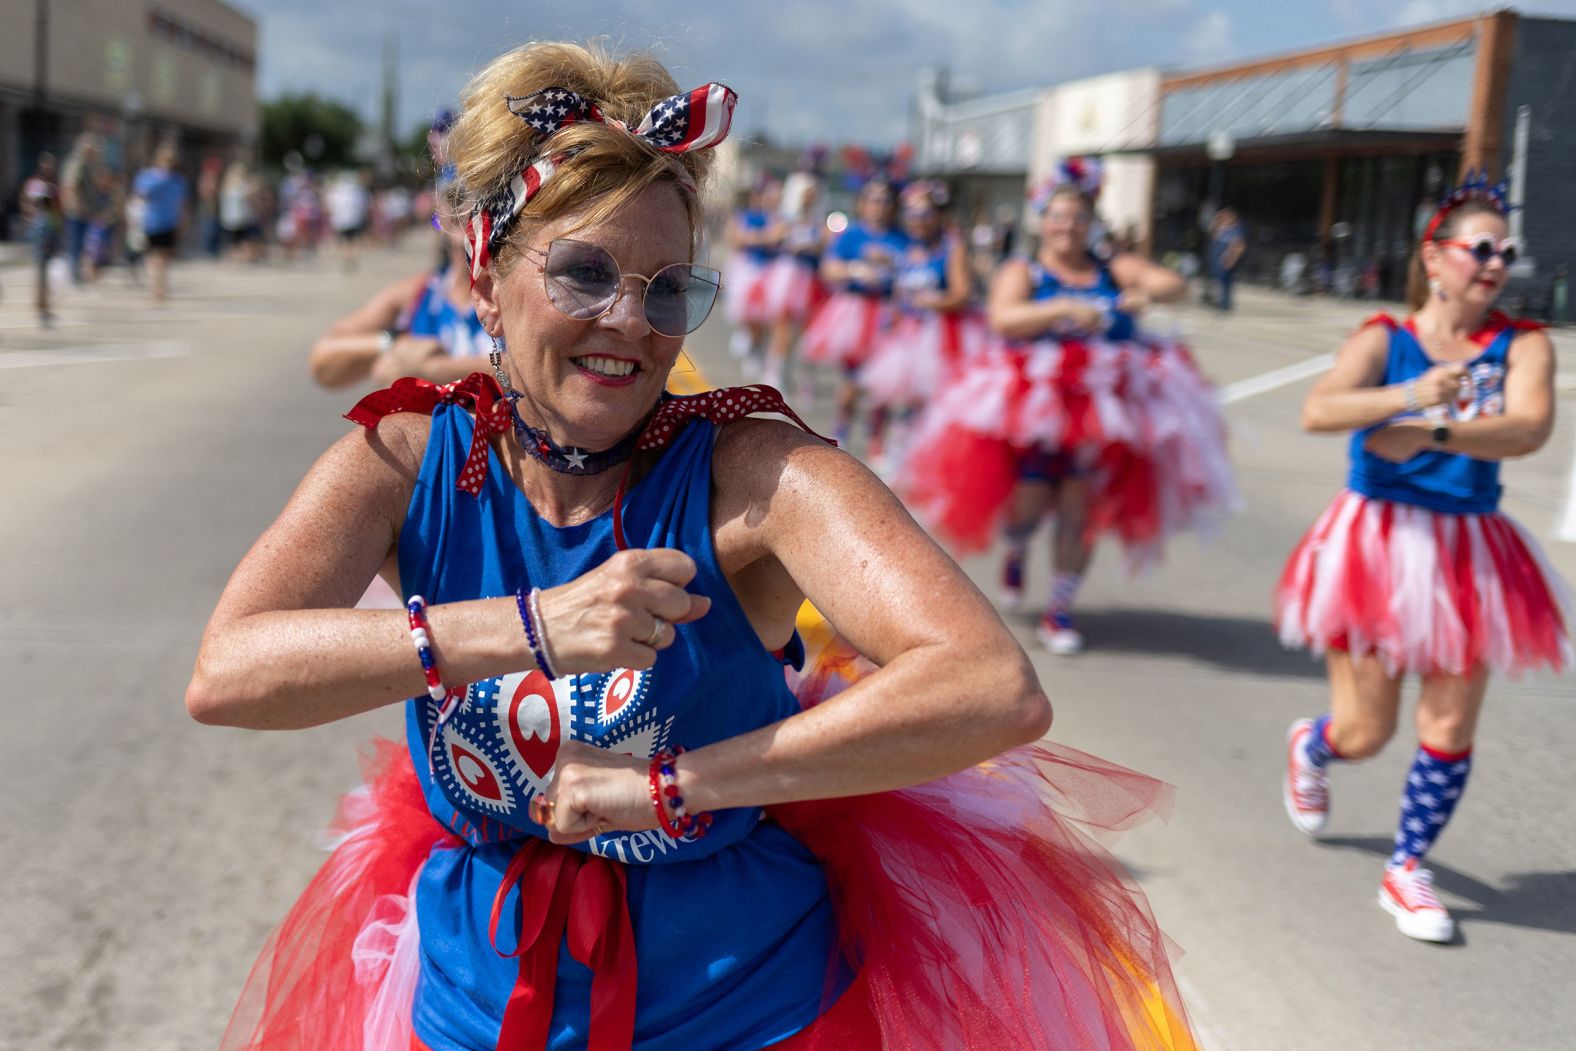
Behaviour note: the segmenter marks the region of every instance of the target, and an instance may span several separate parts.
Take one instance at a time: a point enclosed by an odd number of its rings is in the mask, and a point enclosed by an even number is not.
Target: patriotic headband
[[[661,153],[681,153],[710,148],[722,142],[728,133],[738,96],[731,88],[716,82],[659,101],[633,130],[621,121],[606,118],[597,104],[581,94],[559,87],[550,87],[527,96],[504,96],[510,112],[521,118],[544,138],[576,123],[599,123],[620,128]],[[506,235],[515,218],[565,162],[581,151],[574,149],[541,154],[496,193],[477,202],[464,232],[473,283],[490,261],[493,250]],[[694,190],[693,182],[686,177],[686,188]]]
[[[1495,184],[1489,184],[1486,169],[1470,169],[1461,185],[1450,190],[1443,196],[1437,209],[1427,225],[1422,239],[1426,242],[1434,240],[1440,226],[1453,210],[1471,201],[1481,201],[1489,204],[1503,216],[1508,216],[1510,209],[1508,201],[1508,184],[1503,180]]]
[[[1074,186],[1091,201],[1098,198],[1103,183],[1103,167],[1098,159],[1073,157],[1062,160],[1049,176],[1030,191],[1029,196],[1031,209],[1038,214],[1045,210],[1055,192],[1063,186]]]

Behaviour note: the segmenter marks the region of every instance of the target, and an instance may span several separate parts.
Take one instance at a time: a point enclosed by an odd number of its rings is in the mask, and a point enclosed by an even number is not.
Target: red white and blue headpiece
[[[526,96],[505,96],[510,111],[527,123],[544,139],[573,124],[592,122],[618,127],[660,153],[683,153],[712,147],[724,141],[729,131],[738,94],[721,83],[711,83],[659,101],[633,130],[621,121],[605,117],[596,102],[562,87],[550,87]],[[495,248],[506,236],[511,225],[532,198],[578,150],[543,151],[498,191],[478,200],[465,227],[466,248],[473,283],[490,262]]]
[[[1461,185],[1451,189],[1442,197],[1439,205],[1426,227],[1422,240],[1426,242],[1435,240],[1439,228],[1452,211],[1469,202],[1477,201],[1489,204],[1503,216],[1508,216],[1510,209],[1508,201],[1508,185],[1505,180],[1490,185],[1486,170],[1474,169],[1468,171]]]
[[[1094,157],[1070,157],[1062,160],[1045,179],[1029,190],[1030,207],[1036,213],[1042,213],[1048,205],[1053,194],[1063,186],[1074,186],[1092,202],[1098,198],[1103,182],[1103,167],[1099,159]]]

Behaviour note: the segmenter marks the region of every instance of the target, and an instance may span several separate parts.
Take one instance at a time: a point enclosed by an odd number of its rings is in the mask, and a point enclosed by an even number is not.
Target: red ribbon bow
[[[531,837],[517,851],[494,898],[489,935],[496,951],[498,927],[509,892],[518,886],[520,921],[516,950],[502,955],[519,959],[517,979],[504,1012],[497,1051],[526,1051],[547,1046],[556,986],[559,947],[566,934],[570,955],[593,971],[587,1051],[628,1051],[632,1043],[635,1020],[637,967],[624,868],[614,862]]]
[[[511,428],[510,406],[496,381],[484,373],[476,372],[457,382],[439,385],[416,377],[401,377],[388,388],[366,395],[344,417],[372,430],[384,416],[404,412],[415,412],[430,415],[438,404],[468,404],[474,409],[475,425],[470,449],[457,481],[457,488],[479,497],[487,471],[489,438],[493,435],[507,433]]]

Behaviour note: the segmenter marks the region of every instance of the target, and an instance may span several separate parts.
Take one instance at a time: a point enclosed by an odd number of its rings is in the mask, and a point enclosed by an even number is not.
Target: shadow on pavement
[[[1078,626],[1086,638],[1091,653],[1139,653],[1149,656],[1175,655],[1202,661],[1224,669],[1260,674],[1317,679],[1325,678],[1324,664],[1302,651],[1288,651],[1281,645],[1269,620],[1147,610],[1124,609],[1120,610],[1078,610],[1076,616]]]
[[[1430,857],[1425,863],[1435,874],[1434,884],[1443,891],[1472,903],[1474,909],[1451,908],[1452,913],[1459,921],[1495,923],[1576,935],[1576,871],[1565,871],[1506,874],[1504,888],[1497,888],[1467,874],[1451,868]],[[1319,846],[1358,851],[1387,859],[1392,851],[1392,839],[1376,837],[1328,837],[1313,840]]]

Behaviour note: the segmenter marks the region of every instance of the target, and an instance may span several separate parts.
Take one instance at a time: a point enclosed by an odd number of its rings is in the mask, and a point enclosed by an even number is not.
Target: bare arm
[[[1031,299],[1032,285],[1027,265],[1018,259],[1003,264],[992,281],[987,302],[988,321],[993,330],[1010,339],[1031,339],[1064,325],[1090,330],[1098,328],[1104,319],[1102,313],[1091,304],[1069,297],[1061,297],[1038,301]]]
[[[945,312],[959,310],[967,304],[972,289],[967,262],[967,253],[961,241],[954,240],[946,264],[946,282],[944,288],[936,292],[926,293],[917,303],[920,307]]]
[[[346,386],[366,378],[382,350],[381,336],[384,331],[394,326],[403,308],[413,300],[428,277],[423,274],[398,281],[384,288],[365,304],[337,321],[315,341],[309,356],[309,370],[315,382],[332,389]]]
[[[1400,462],[1428,449],[1457,453],[1483,460],[1500,460],[1528,455],[1543,447],[1553,430],[1555,407],[1553,386],[1554,355],[1551,341],[1543,331],[1530,331],[1517,336],[1510,349],[1504,383],[1505,413],[1449,424],[1450,437],[1444,444],[1432,441],[1433,424],[1422,421],[1402,421],[1374,433],[1369,439],[1369,448],[1381,456]]]
[[[1376,424],[1408,411],[1406,384],[1379,385],[1384,373],[1389,343],[1389,331],[1380,325],[1371,325],[1350,337],[1339,351],[1334,367],[1315,384],[1305,400],[1302,417],[1304,429],[1311,432],[1347,432]],[[1466,370],[1463,364],[1436,365],[1414,382],[1419,406],[1426,407],[1442,404],[1455,396],[1460,378]]]
[[[1186,291],[1186,280],[1176,271],[1152,262],[1134,253],[1121,253],[1114,258],[1109,265],[1113,277],[1121,290],[1140,292],[1148,301],[1160,303],[1174,302],[1182,298]]]

